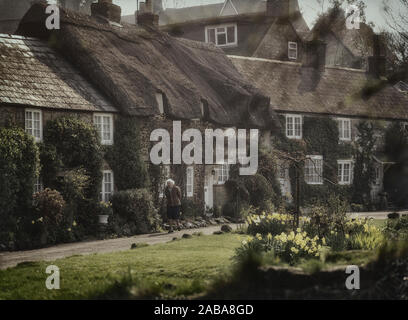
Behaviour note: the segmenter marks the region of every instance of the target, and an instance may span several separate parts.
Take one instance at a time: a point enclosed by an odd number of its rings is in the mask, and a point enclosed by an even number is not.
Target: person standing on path
[[[175,185],[175,183],[172,179],[168,179],[166,182],[165,194],[167,201],[167,216],[169,220],[170,226],[169,234],[173,232],[173,227],[176,222],[177,228],[179,231],[181,230],[179,221],[180,217],[181,199],[181,191],[179,187]]]

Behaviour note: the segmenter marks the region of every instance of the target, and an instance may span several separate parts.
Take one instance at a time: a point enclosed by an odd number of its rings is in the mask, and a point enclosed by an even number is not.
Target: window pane
[[[288,117],[286,118],[287,124],[287,136],[289,137],[293,136],[293,119],[292,117]]]
[[[227,28],[228,43],[235,43],[236,39],[235,41],[235,27],[233,26]]]
[[[209,44],[210,43],[212,43],[216,44],[215,37],[215,29],[208,29],[207,34]]]
[[[301,136],[301,118],[297,117],[295,119],[295,136]]]
[[[217,44],[220,45],[225,45],[227,44],[226,39],[226,34],[224,33],[219,34],[221,33],[217,34]]]
[[[344,182],[348,183],[349,181],[350,183],[350,164],[344,164]]]
[[[342,182],[342,164],[338,164],[338,181],[341,182]]]
[[[350,139],[351,135],[350,134],[350,128],[351,124],[350,121],[346,120],[345,120],[343,125],[344,127],[344,138],[346,139]]]

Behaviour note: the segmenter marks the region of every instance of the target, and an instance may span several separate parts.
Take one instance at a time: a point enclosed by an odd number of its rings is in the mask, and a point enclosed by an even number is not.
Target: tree
[[[408,206],[408,131],[399,123],[395,123],[387,129],[385,140],[385,151],[387,155],[395,164],[386,170],[384,174],[384,187],[390,198],[390,200],[399,206],[404,207]]]
[[[386,45],[389,53],[387,57],[389,72],[388,76],[390,80],[390,82],[395,83],[399,81],[404,81],[408,80],[408,4],[408,0],[383,0],[383,10],[389,30],[382,32],[386,41]]]

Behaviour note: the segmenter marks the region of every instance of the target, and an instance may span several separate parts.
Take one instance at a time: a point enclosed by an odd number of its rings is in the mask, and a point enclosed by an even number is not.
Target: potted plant
[[[111,214],[112,216],[112,206],[111,202],[100,202],[100,213],[98,216],[98,220],[100,224],[108,224],[108,219]]]

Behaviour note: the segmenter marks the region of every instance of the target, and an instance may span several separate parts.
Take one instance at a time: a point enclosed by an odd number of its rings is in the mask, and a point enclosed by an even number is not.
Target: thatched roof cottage
[[[172,120],[181,120],[183,128],[194,127],[204,129],[208,127],[221,128],[236,127],[275,130],[278,125],[276,117],[270,106],[270,99],[246,81],[242,77],[223,51],[210,44],[174,38],[158,30],[154,24],[155,16],[147,12],[136,26],[120,24],[120,8],[109,1],[100,1],[92,5],[92,17],[60,8],[61,27],[57,30],[48,30],[45,23],[47,16],[45,12],[46,4],[37,3],[32,6],[22,20],[17,32],[20,36],[1,36],[0,46],[1,60],[0,120],[12,116],[23,126],[28,123],[30,127],[35,127],[40,141],[42,127],[46,121],[66,113],[82,114],[90,121],[97,121],[106,138],[102,140],[103,144],[114,144],[114,121],[117,116],[132,117],[141,125],[141,133],[146,162],[150,145],[149,136],[152,130],[158,128],[171,128]],[[226,179],[225,164],[213,166],[197,166],[190,168],[183,174],[180,184],[189,184],[188,197],[200,204],[211,206],[218,201],[225,201],[225,192],[217,192],[212,187],[214,178],[221,188]],[[114,173],[105,167],[106,178],[114,185]],[[172,168],[164,168],[168,176],[173,174]],[[103,198],[110,198],[102,189]]]

